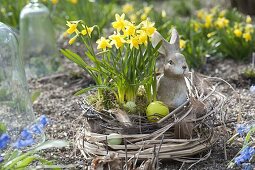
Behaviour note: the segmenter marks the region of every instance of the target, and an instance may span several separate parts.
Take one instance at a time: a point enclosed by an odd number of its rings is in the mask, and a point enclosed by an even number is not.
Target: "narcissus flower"
[[[205,28],[210,28],[212,25],[212,20],[213,16],[211,15],[206,15],[205,20],[205,25],[204,23]]]
[[[126,27],[125,25],[124,35],[126,36],[135,35],[136,30],[136,26],[132,23],[131,22],[127,22]]]
[[[69,44],[72,45],[76,40],[78,36],[78,34],[76,35],[72,38],[69,40]]]
[[[196,14],[199,19],[203,19],[205,15],[205,11],[203,10],[199,10],[199,12],[198,10]]]
[[[224,28],[224,27],[228,26],[229,22],[229,20],[224,17],[220,18],[218,18],[215,22],[216,27],[220,28]]]
[[[58,3],[58,0],[51,0],[51,2],[54,6],[55,5]]]
[[[166,17],[166,12],[167,11],[163,10],[161,12],[161,17],[164,18]]]
[[[110,41],[111,39],[111,43],[109,44],[114,45],[115,45],[117,49],[118,49],[123,46],[123,44],[127,41],[124,40],[124,36],[119,34],[116,34],[109,36]]]
[[[186,41],[185,41],[181,39],[180,40],[180,48],[183,49],[184,49],[186,45]]]
[[[89,27],[82,24],[83,29],[84,28],[81,32],[82,35],[87,35],[88,34],[90,38],[91,36],[91,34],[94,28],[94,25],[93,27]]]
[[[241,37],[242,35],[242,31],[241,30],[237,28],[237,29],[234,30],[234,33],[236,37]]]
[[[126,22],[125,18],[125,14],[124,13],[120,16],[119,14],[115,14],[116,21],[112,23],[113,28],[117,29],[117,31],[124,30],[127,20]]]
[[[221,12],[220,10],[219,17],[224,17],[226,13],[226,10],[222,10]]]
[[[78,21],[76,21],[70,22],[68,20],[66,25],[69,27],[67,31],[65,31],[69,34],[71,34],[77,31]]]
[[[195,32],[198,32],[201,27],[201,24],[195,21],[193,23],[192,21],[193,27]]]
[[[251,39],[252,38],[250,33],[249,32],[245,32],[243,35],[243,39],[244,38],[246,42],[250,41]]]
[[[129,19],[130,17],[131,22],[135,23],[137,20],[137,15],[135,14],[134,14],[130,15]]]
[[[140,16],[140,18],[142,21],[146,20],[148,16],[146,15],[148,14],[144,13]]]
[[[150,10],[151,12],[152,6],[145,6],[144,8],[144,12],[145,14],[149,14]]]
[[[95,42],[98,44],[97,49],[103,49],[103,51],[106,51],[106,48],[112,48],[112,45],[110,44],[110,40],[105,38],[106,37],[101,37],[100,39]]]
[[[246,23],[251,23],[252,21],[251,17],[248,15],[246,18]]]
[[[138,36],[139,42],[141,44],[147,45],[148,41],[148,37],[145,31],[143,30],[139,30],[136,32],[140,33],[136,36]]]
[[[215,32],[211,32],[207,34],[207,37],[210,38],[216,34]]]
[[[77,4],[78,2],[78,0],[71,0],[69,1],[73,4]]]
[[[126,3],[126,4],[122,6],[122,12],[127,14],[128,13],[132,12],[134,9],[133,5],[129,3]]]
[[[140,42],[138,36],[134,36],[136,37],[131,37],[129,41],[127,42],[130,43],[130,48],[132,49],[134,46],[137,50],[139,47]]]
[[[253,25],[251,24],[246,24],[245,27],[245,31],[248,32],[253,33],[254,31]]]
[[[148,19],[144,21],[140,24],[142,24],[142,28],[141,29],[145,31],[148,36],[151,37],[152,35],[156,30],[155,26],[154,28],[155,23],[150,22]]]

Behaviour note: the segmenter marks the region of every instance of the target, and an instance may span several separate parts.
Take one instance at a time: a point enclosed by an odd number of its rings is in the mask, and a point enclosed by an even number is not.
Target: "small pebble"
[[[250,90],[251,94],[255,94],[255,85],[252,85],[250,88]]]

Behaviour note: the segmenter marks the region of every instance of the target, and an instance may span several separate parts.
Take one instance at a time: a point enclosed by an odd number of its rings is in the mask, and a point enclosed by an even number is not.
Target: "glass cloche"
[[[54,33],[54,29],[50,17],[50,13],[47,7],[36,0],[31,0],[30,3],[25,6],[22,10],[20,14],[20,47],[21,55],[23,58],[25,65],[25,70],[27,78],[35,78],[43,76],[55,71],[58,69],[57,54],[58,56],[57,46],[55,37]]]
[[[33,112],[32,105],[29,92],[28,91],[28,87],[25,75],[24,68],[21,58],[19,56],[18,41],[16,36],[14,32],[8,27],[4,24],[0,22],[0,151],[3,147],[4,139],[4,135],[8,134],[11,143],[17,141],[20,136],[20,134],[23,130],[32,126],[36,121],[35,116]],[[43,133],[36,138],[37,142],[43,138]]]

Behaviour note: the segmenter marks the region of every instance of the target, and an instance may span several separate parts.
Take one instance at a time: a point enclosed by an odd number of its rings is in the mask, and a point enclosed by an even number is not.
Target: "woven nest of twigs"
[[[223,108],[228,98],[219,90],[218,86],[221,82],[229,84],[222,79],[209,77],[201,75],[190,73],[186,80],[189,95],[189,99],[184,104],[172,111],[165,117],[154,123],[149,123],[146,117],[137,115],[128,115],[132,123],[132,126],[126,126],[116,118],[116,112],[104,110],[98,111],[87,103],[85,98],[81,104],[85,118],[85,126],[78,133],[76,143],[82,154],[87,158],[101,156],[113,155],[121,159],[129,160],[133,159],[137,160],[160,159],[171,159],[181,161],[198,161],[191,155],[194,155],[210,149],[217,139],[216,127],[217,127],[225,123],[225,112]],[[110,133],[119,133],[122,137],[122,143],[119,145],[110,145],[107,141]]]

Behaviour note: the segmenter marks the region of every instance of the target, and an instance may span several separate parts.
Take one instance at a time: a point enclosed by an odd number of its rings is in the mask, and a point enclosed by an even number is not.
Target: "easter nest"
[[[185,78],[188,90],[188,100],[180,106],[158,121],[153,123],[149,122],[145,116],[134,114],[127,114],[132,124],[126,124],[117,120],[116,111],[102,110],[98,110],[94,107],[88,104],[86,98],[80,103],[85,118],[84,125],[78,132],[76,138],[76,146],[86,159],[97,158],[108,159],[112,159],[116,158],[124,160],[128,163],[129,161],[148,160],[170,159],[179,161],[194,162],[209,157],[210,150],[213,145],[218,139],[217,131],[218,127],[225,124],[225,108],[226,102],[230,99],[220,91],[219,84],[226,83],[234,90],[229,84],[220,78],[208,77],[200,74],[196,74],[192,72]],[[119,145],[111,144],[108,141],[111,133],[118,133],[122,141]],[[204,157],[198,156],[198,158],[194,157],[199,153],[203,153]]]

